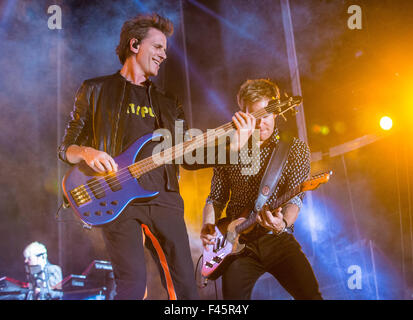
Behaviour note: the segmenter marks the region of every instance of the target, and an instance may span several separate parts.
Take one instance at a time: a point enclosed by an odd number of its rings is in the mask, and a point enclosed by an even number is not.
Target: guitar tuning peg
[[[295,116],[297,115],[298,111],[296,108],[292,108],[291,111],[292,115]]]
[[[289,97],[287,92],[284,92],[284,95],[287,99]]]
[[[284,120],[285,121],[287,122],[287,119],[284,114],[280,114],[281,116]]]

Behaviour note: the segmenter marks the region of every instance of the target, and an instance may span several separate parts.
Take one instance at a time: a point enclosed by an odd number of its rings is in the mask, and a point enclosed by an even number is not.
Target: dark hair
[[[123,25],[121,30],[120,39],[119,43],[116,49],[117,54],[121,63],[124,64],[128,56],[132,54],[130,50],[129,45],[131,39],[136,38],[140,42],[145,38],[150,28],[155,28],[159,30],[164,33],[167,38],[173,34],[173,25],[170,20],[159,15],[154,13],[155,14],[141,14],[131,19],[126,21]]]
[[[279,89],[277,85],[273,82],[267,79],[256,79],[254,80],[248,80],[244,82],[241,86],[237,95],[237,101],[240,108],[244,109],[245,103],[253,103],[258,101],[262,99],[262,98],[277,99],[280,97]]]

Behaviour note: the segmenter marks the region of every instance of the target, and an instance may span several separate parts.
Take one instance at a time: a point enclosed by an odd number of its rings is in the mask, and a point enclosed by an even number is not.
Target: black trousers
[[[234,299],[239,300],[249,300],[256,282],[260,276],[267,272],[273,275],[284,288],[294,299],[309,300],[322,299],[318,284],[311,266],[293,235],[284,233],[277,237],[269,234],[263,236],[258,239],[248,243],[248,248],[243,255],[232,262],[226,270],[222,277],[223,293],[223,298],[226,300]]]
[[[199,299],[194,274],[194,269],[190,251],[188,235],[184,219],[183,209],[171,208],[154,205],[152,206],[128,206],[122,214],[113,222],[102,228],[106,246],[114,271],[116,286],[116,294],[115,299],[124,300],[142,299],[145,293],[147,277],[141,224],[147,225],[159,242],[165,254],[177,297],[179,299]],[[158,256],[154,253],[155,259],[160,267]],[[162,284],[166,283],[161,271]],[[148,248],[153,252],[153,245]],[[145,242],[151,242],[148,238]]]

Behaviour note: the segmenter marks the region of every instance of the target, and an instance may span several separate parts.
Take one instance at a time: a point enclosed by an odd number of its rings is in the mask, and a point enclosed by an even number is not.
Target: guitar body
[[[245,244],[240,244],[239,241],[240,234],[245,234],[252,231],[257,222],[257,213],[253,213],[252,208],[248,207],[241,213],[241,217],[231,222],[226,218],[219,220],[216,225],[215,230],[217,235],[215,244],[208,246],[208,250],[204,248],[201,275],[209,279],[214,280],[222,275],[229,264],[240,255],[245,247]],[[302,183],[293,189],[288,191],[278,198],[271,206],[268,206],[264,209],[271,211],[275,210],[286,203],[295,196],[302,192],[316,189],[321,184],[327,182],[332,174],[331,170],[329,173],[325,173],[314,177]]]
[[[160,192],[147,191],[141,187],[128,168],[135,160],[145,144],[149,143],[154,138],[161,136],[158,134],[147,134],[138,139],[126,150],[114,159],[118,166],[118,171],[110,175],[99,174],[93,170],[83,161],[69,170],[62,180],[63,191],[68,201],[78,217],[85,223],[92,226],[99,226],[110,222],[117,218],[131,201],[137,199],[143,201],[147,201],[157,196]]]
[[[242,223],[247,219],[243,218],[239,218],[231,222],[226,218],[225,218],[218,221],[215,228],[215,231],[217,235],[215,244],[208,246],[208,250],[204,248],[203,255],[203,260],[201,274],[209,279],[214,280],[221,276],[229,264],[240,255],[245,247],[245,245],[239,243],[239,235],[235,230],[236,226]]]

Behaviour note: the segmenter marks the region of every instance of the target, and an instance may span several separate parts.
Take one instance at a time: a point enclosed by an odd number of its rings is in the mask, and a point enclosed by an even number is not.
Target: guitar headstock
[[[332,174],[332,170],[328,172],[324,173],[314,176],[310,179],[302,183],[301,187],[302,191],[307,191],[314,190],[320,186],[322,184],[327,182],[330,178]]]
[[[282,99],[278,99],[272,98],[274,99],[269,101],[267,106],[265,109],[267,113],[272,113],[276,115],[280,115],[281,116],[286,120],[284,113],[291,110],[292,114],[294,115],[298,112],[296,108],[297,106],[301,104],[303,100],[301,96],[286,96],[286,98],[281,100]]]

